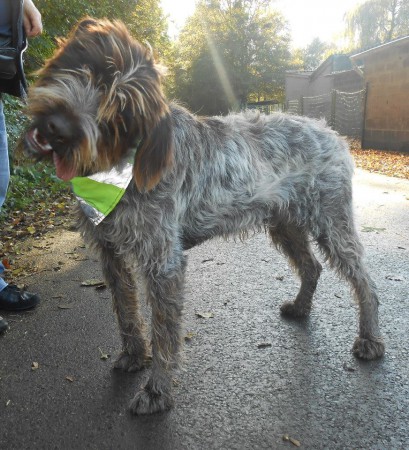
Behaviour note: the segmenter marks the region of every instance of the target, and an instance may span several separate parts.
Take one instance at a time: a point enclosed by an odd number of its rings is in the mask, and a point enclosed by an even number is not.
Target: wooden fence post
[[[331,100],[331,122],[330,126],[335,130],[336,120],[336,106],[337,92],[334,88],[332,91]]]
[[[365,88],[363,106],[363,110],[361,138],[361,147],[362,149],[365,148],[365,127],[367,108],[367,99],[369,88],[369,84],[367,81]]]

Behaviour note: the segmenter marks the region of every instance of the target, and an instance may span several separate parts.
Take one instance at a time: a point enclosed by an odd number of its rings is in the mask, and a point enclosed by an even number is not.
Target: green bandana
[[[71,180],[73,191],[83,211],[95,226],[102,222],[107,215],[115,208],[124,194],[133,176],[133,164],[127,161],[124,161],[108,171],[94,174],[88,177],[75,177]]]

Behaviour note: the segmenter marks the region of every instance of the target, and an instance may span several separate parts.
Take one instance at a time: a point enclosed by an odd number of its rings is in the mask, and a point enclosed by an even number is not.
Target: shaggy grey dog
[[[119,168],[125,159],[134,158],[132,180],[116,207],[96,226],[80,208],[80,226],[85,239],[99,252],[105,277],[110,287],[124,347],[114,367],[128,371],[137,371],[143,367],[148,351],[143,320],[140,314],[133,271],[136,262],[143,276],[152,313],[152,370],[147,384],[138,391],[131,403],[131,410],[138,415],[166,410],[172,405],[171,370],[177,366],[180,349],[186,250],[216,236],[244,236],[251,230],[265,230],[279,249],[288,257],[301,279],[301,287],[294,302],[284,303],[281,308],[283,314],[295,317],[307,316],[311,309],[313,296],[322,267],[311,251],[310,239],[315,241],[333,268],[352,285],[359,307],[359,333],[352,350],[359,358],[372,359],[383,356],[384,346],[378,326],[378,300],[375,287],[362,261],[362,250],[353,221],[351,182],[353,166],[346,143],[322,123],[307,118],[277,114],[266,116],[253,112],[210,118],[199,118],[181,107],[166,100],[161,87],[161,69],[153,60],[151,52],[132,39],[122,23],[87,19],[79,24],[44,68],[30,94],[28,111],[33,120],[26,136],[26,143],[31,152],[40,155],[52,155],[59,178],[84,177]]]

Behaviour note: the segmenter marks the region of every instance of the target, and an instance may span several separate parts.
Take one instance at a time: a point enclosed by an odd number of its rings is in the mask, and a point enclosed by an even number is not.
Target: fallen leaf
[[[101,360],[105,360],[109,359],[110,355],[105,353],[98,347],[99,350],[101,355],[100,354],[100,358]]]
[[[94,287],[99,287],[105,285],[105,282],[101,280],[95,279],[88,279],[90,280],[86,280],[82,282],[81,281],[81,286]]]
[[[185,341],[189,341],[192,340],[193,337],[197,335],[196,334],[192,332],[188,332],[185,336],[185,338],[184,336]]]
[[[291,437],[289,439],[291,443],[297,447],[300,447],[301,445],[300,441],[297,440]]]
[[[348,366],[345,362],[343,365],[343,369],[346,371],[351,372],[355,372],[356,370],[355,368]]]
[[[196,313],[196,315],[198,318],[205,318],[203,319],[213,318],[214,316],[215,315],[211,312],[200,312]]]
[[[203,263],[214,261],[214,258],[208,258],[210,259],[205,259],[200,262]]]
[[[27,226],[27,230],[30,234],[34,234],[36,231],[36,230],[33,226],[29,226],[28,228]]]
[[[7,400],[5,407],[6,405],[6,407],[10,405],[11,401],[12,400]]]
[[[3,258],[2,263],[5,269],[11,269],[11,266],[9,262],[8,258]]]
[[[364,232],[376,232],[376,233],[385,231],[387,229],[385,228],[379,228],[373,227],[363,226],[361,231]]]
[[[285,441],[287,441],[291,442],[294,446],[299,447],[301,446],[301,442],[293,438],[288,435],[283,435],[282,439]]]
[[[32,362],[31,369],[32,371],[33,369],[33,371],[38,369],[39,367],[39,363],[37,362]]]
[[[68,309],[72,309],[72,305],[64,304],[62,304],[57,306],[59,307],[57,308],[65,310]]]
[[[259,343],[257,346],[258,349],[262,349],[270,347],[272,347],[272,344],[270,343]]]
[[[403,277],[393,275],[389,275],[385,277],[387,280],[396,281],[404,281]]]
[[[70,376],[66,376],[65,379],[71,382],[74,382],[75,378],[74,380],[74,377]]]

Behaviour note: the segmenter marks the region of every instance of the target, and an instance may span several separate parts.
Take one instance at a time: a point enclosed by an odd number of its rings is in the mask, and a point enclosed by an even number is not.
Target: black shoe
[[[7,285],[0,293],[0,309],[5,310],[15,311],[19,311],[29,309],[35,307],[39,301],[39,297],[35,294],[26,291],[20,290],[17,286],[13,285]]]
[[[0,333],[4,332],[8,327],[8,323],[0,316]]]

